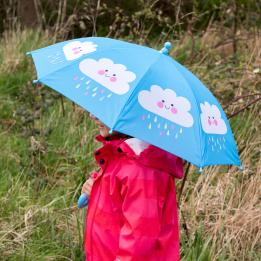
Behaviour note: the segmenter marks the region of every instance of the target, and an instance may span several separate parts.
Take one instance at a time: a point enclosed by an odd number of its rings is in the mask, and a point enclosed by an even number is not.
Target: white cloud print
[[[202,127],[204,131],[205,132],[209,134],[225,134],[227,131],[227,127],[224,121],[221,117],[221,114],[217,106],[215,105],[211,105],[207,102],[204,102],[204,105],[202,102],[200,105],[201,111],[201,121]]]
[[[97,61],[93,59],[86,59],[82,61],[79,65],[80,70],[85,74],[111,91],[115,93],[120,95],[124,94],[128,92],[130,87],[129,83],[135,80],[136,76],[133,72],[127,70],[125,66],[121,64],[116,64],[111,60],[107,58],[102,58]]]
[[[191,105],[189,101],[185,97],[177,96],[173,90],[169,89],[163,89],[159,86],[155,85],[152,85],[150,91],[146,90],[141,91],[138,96],[138,100],[142,107],[149,111],[154,113],[175,123],[184,127],[192,127],[193,123],[193,118],[189,111],[191,109]]]
[[[97,45],[92,42],[84,41],[86,42],[75,41],[73,41],[63,46],[63,51],[66,59],[69,60],[74,60],[80,58],[82,55],[90,53],[96,51],[96,49]]]

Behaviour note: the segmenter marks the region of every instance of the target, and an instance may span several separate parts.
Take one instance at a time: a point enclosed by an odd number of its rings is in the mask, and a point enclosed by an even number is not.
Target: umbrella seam
[[[201,134],[200,121],[200,117],[198,117],[198,119],[199,125],[198,123],[199,129],[199,139],[200,148],[200,152],[201,160],[200,158],[201,164],[199,164],[199,167],[204,167],[205,163],[204,158],[204,151],[202,151],[202,144],[201,139],[200,137],[203,135],[200,135]],[[188,89],[192,94],[193,99],[195,100],[196,106],[195,105],[197,112],[198,110],[198,115],[200,115],[200,112],[198,106],[198,100],[193,89],[194,88],[188,88]],[[188,81],[182,71],[178,70],[175,63],[173,63],[175,67],[180,74],[182,74],[183,77],[188,86],[190,86],[189,82]],[[173,60],[181,66],[183,66],[186,70],[185,66],[184,66],[173,59]],[[203,83],[202,84],[207,88]],[[187,70],[190,72],[188,69]],[[193,74],[192,71],[191,73]]]
[[[148,67],[146,71],[138,82],[133,89],[129,96],[127,100],[120,111],[117,117],[115,117],[116,119],[112,125],[112,128],[110,129],[114,130],[114,126],[115,126],[118,120],[125,108],[129,103],[129,102],[133,96],[133,94],[135,90],[136,87],[142,83],[140,82],[144,82],[143,81],[145,77],[145,76],[151,68],[153,66],[157,63],[161,56],[161,53],[159,53],[159,55],[155,61]]]

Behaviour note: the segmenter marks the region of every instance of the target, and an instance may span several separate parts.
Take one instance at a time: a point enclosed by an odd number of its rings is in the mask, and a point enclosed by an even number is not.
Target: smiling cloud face
[[[67,60],[74,60],[79,58],[84,54],[90,53],[96,51],[96,49],[97,45],[91,42],[86,42],[74,41],[67,44],[63,47],[63,51],[65,56]]]
[[[193,118],[189,111],[191,108],[190,102],[185,98],[177,95],[173,90],[169,89],[163,89],[159,86],[153,84],[150,91],[144,90],[140,92],[138,96],[138,100],[142,107],[149,111],[154,113],[175,123],[184,127],[191,127],[193,124]]]
[[[111,91],[119,95],[124,94],[128,92],[130,87],[129,83],[135,80],[136,76],[133,72],[127,70],[125,66],[121,64],[116,64],[111,60],[106,58],[102,58],[97,61],[93,59],[86,59],[81,62],[79,66],[80,70],[85,74]]]
[[[224,121],[221,117],[221,114],[217,106],[215,105],[211,105],[207,102],[204,102],[204,105],[202,102],[200,105],[201,111],[201,121],[202,127],[204,131],[205,132],[209,134],[225,134],[227,131],[227,127]]]

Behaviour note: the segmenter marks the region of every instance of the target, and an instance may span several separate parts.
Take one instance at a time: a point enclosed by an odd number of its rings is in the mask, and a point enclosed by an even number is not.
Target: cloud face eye
[[[145,109],[164,118],[181,126],[186,127],[193,127],[193,117],[189,112],[191,105],[189,101],[185,97],[177,96],[175,92],[171,89],[163,89],[157,85],[152,85],[150,90],[142,90],[138,95],[138,100],[141,106]],[[158,97],[167,97],[167,99],[163,99]]]
[[[117,80],[116,74],[114,73],[113,72],[112,76],[108,74],[109,70],[107,69],[103,70],[103,69],[99,70],[98,70],[97,74],[98,72],[98,74],[107,78],[109,78],[110,82],[116,82]]]

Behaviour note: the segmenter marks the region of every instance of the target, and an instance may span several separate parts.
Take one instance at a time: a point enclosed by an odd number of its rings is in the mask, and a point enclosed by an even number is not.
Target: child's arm
[[[143,258],[150,257],[155,253],[156,246],[162,230],[162,214],[165,200],[166,200],[167,191],[171,188],[174,190],[169,184],[173,184],[173,179],[169,174],[157,171],[156,173],[152,170],[145,171],[142,169],[133,175],[136,177],[129,176],[121,191],[123,200],[122,211],[125,221],[120,231],[119,246],[118,254],[115,260],[128,261],[136,261],[143,260]],[[168,227],[164,226],[164,233],[168,234],[168,229],[172,234],[171,230],[174,228],[170,224]],[[172,220],[168,223],[173,223],[173,217]]]
[[[89,198],[91,191],[93,183],[93,179],[91,177],[87,179],[83,185],[82,190],[82,194],[84,193]]]

